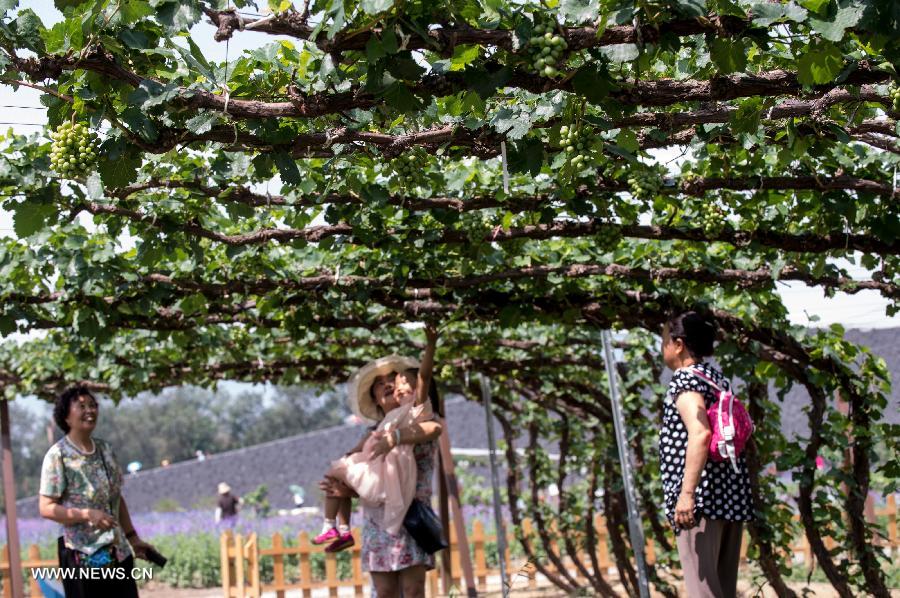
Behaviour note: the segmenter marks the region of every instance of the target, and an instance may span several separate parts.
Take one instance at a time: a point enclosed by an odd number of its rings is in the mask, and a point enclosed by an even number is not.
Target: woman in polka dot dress
[[[743,522],[750,521],[753,516],[749,478],[743,453],[738,459],[738,472],[727,462],[715,462],[707,458],[711,430],[706,411],[717,400],[717,393],[709,384],[690,370],[697,369],[724,388],[730,387],[720,372],[703,360],[712,354],[716,331],[714,325],[695,312],[687,312],[668,320],[662,331],[662,349],[665,365],[674,371],[664,402],[663,423],[660,435],[660,463],[666,514],[675,531],[687,593],[691,598],[735,597]]]

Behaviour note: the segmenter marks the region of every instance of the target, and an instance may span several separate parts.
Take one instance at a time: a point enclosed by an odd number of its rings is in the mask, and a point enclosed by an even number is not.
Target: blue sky
[[[879,328],[900,326],[899,320],[885,316],[886,301],[876,291],[863,291],[854,295],[839,293],[833,298],[826,298],[820,288],[811,288],[801,283],[780,283],[779,291],[789,311],[792,322],[799,324],[810,324],[809,316],[817,316],[821,319],[812,325],[829,325],[837,322],[848,328]],[[22,88],[16,91],[6,86],[0,86],[0,127],[11,128],[18,133],[32,133],[40,129],[31,125],[45,122],[45,114],[39,108],[39,92]],[[214,28],[205,22],[197,25],[192,32],[193,38],[209,60],[223,61],[225,57],[226,44],[213,41]],[[229,43],[228,52],[231,60],[245,50],[269,43],[278,38],[258,33],[244,32],[234,36]],[[35,10],[47,26],[61,19],[60,13],[54,8],[51,0],[31,0],[27,2],[19,2]],[[0,236],[12,236],[13,232],[9,214],[0,210]],[[850,269],[851,275],[858,278],[868,277],[866,270],[846,264]],[[663,162],[671,160],[674,153],[661,152],[657,157]]]

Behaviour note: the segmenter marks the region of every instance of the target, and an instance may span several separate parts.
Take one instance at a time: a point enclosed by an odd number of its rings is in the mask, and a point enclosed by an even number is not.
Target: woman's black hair
[[[715,323],[695,311],[688,311],[670,318],[667,323],[670,338],[682,340],[692,357],[701,358],[713,355],[713,347],[717,331]]]
[[[89,397],[97,403],[96,399],[87,387],[83,385],[77,385],[67,389],[61,394],[57,398],[54,405],[53,418],[58,427],[65,433],[69,432],[70,428],[66,421],[69,413],[72,402],[83,396]]]

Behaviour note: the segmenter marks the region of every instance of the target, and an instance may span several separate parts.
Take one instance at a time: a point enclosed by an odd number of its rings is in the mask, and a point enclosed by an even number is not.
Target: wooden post
[[[887,513],[888,523],[887,527],[890,550],[890,555],[896,555],[898,546],[897,527],[897,507],[895,495],[892,493],[887,498]]]
[[[235,570],[236,594],[237,598],[245,598],[245,576],[244,569],[243,546],[243,538],[241,534],[236,534],[234,542],[235,564]]]
[[[351,556],[352,578],[354,586],[354,590],[356,598],[362,598],[364,595],[364,587],[366,583],[362,571],[361,546],[361,541],[359,541],[353,546]],[[361,537],[359,529],[353,532],[357,539]]]
[[[486,540],[483,523],[479,520],[473,521],[472,540],[474,547],[475,573],[478,585],[486,590],[487,584],[487,568],[485,544]]]
[[[284,568],[283,539],[280,533],[276,532],[273,536],[272,541],[272,547],[274,551],[273,558],[273,582],[276,587],[276,598],[285,598],[285,591],[282,587],[285,585]]]
[[[39,547],[33,543],[28,550],[28,557],[31,566],[38,566],[38,564],[41,560]],[[34,575],[29,575],[29,592],[31,597],[35,598],[41,596],[41,592],[40,587]]]
[[[456,534],[456,527],[451,527],[450,534],[448,541],[449,546],[448,551],[451,555],[452,568],[453,574],[450,581],[451,589],[454,585],[458,587],[461,585],[459,559],[460,561],[460,554],[457,549],[458,541]]]
[[[299,553],[299,562],[300,582],[303,588],[303,598],[311,598],[312,594],[312,571],[310,557],[311,546],[307,532],[302,532],[299,537],[298,541]]]
[[[336,598],[338,595],[338,583],[337,572],[336,553],[325,553],[325,561],[326,583],[329,590],[329,596],[332,598]]]
[[[250,537],[244,548],[244,552],[248,562],[250,587],[249,591],[251,598],[260,598],[261,594],[258,539],[257,535],[254,531]]]
[[[611,564],[609,557],[609,549],[607,541],[607,529],[604,518],[599,515],[595,517],[595,530],[597,539],[598,563],[602,571],[596,574],[605,576]]]
[[[9,565],[8,582],[3,585],[10,587],[13,598],[24,598],[24,581],[22,571],[19,537],[17,527],[15,482],[13,471],[13,460],[11,446],[9,413],[7,400],[0,400],[0,443],[2,450],[2,476],[5,506],[7,533],[7,544],[9,552]]]
[[[442,420],[443,430],[439,438],[442,472],[446,481],[450,506],[453,515],[454,527],[456,532],[460,562],[465,578],[467,596],[471,598],[478,596],[475,582],[469,545],[460,502],[460,493],[453,462],[449,437],[449,432],[446,420]]]
[[[221,576],[223,593],[226,598],[232,597],[231,588],[232,584],[231,567],[231,560],[229,556],[229,551],[231,544],[232,537],[230,529],[221,533],[220,540]]]
[[[646,547],[647,563],[652,565],[656,562],[655,547],[653,540],[650,538],[648,538]]]
[[[426,591],[426,598],[438,598],[438,577],[436,571],[432,570],[433,571],[428,572],[427,578]]]
[[[9,571],[8,551],[8,547],[5,545],[0,546],[0,581],[3,581],[2,588],[2,598],[12,598],[11,589],[11,584],[6,581],[6,576],[2,575],[2,571]]]

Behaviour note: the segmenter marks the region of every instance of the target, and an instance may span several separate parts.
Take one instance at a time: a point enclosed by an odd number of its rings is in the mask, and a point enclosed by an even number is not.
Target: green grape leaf
[[[716,38],[710,45],[710,55],[713,62],[722,74],[745,71],[747,64],[747,56],[746,49],[742,40],[738,39],[734,39]]]
[[[805,85],[813,85],[829,83],[835,80],[843,68],[843,57],[839,49],[833,44],[829,42],[820,42],[811,45],[803,55],[797,61],[798,67],[797,76],[799,82]]]
[[[277,168],[283,182],[292,185],[296,185],[302,183],[302,178],[296,162],[287,152],[278,152],[273,155],[274,163]]]

